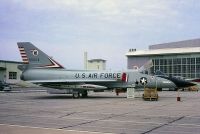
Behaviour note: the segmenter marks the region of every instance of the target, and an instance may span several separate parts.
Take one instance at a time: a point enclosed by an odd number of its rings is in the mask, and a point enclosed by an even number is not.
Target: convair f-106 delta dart
[[[144,88],[144,86],[147,88],[177,88],[177,84],[170,80],[165,78],[154,76],[149,75],[141,73],[138,71],[131,70],[123,71],[100,71],[78,70],[68,70],[66,69],[53,59],[29,42],[17,42],[18,46],[22,59],[25,64],[17,67],[22,70],[21,80],[33,83],[45,87],[58,89],[67,91],[66,93],[72,94],[74,98],[84,97],[88,97],[88,91],[100,91],[117,89],[121,89],[125,90],[128,88]]]

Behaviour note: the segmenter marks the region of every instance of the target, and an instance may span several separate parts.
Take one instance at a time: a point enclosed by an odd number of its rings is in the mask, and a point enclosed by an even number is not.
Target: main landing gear
[[[72,93],[74,99],[81,98],[79,97],[83,98],[87,98],[88,97],[88,93],[87,90],[85,90],[81,92],[75,91]]]

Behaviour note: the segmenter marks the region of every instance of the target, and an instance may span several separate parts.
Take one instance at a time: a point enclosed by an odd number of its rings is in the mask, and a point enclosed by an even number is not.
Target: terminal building
[[[0,81],[3,81],[7,83],[18,83],[20,80],[20,76],[22,72],[18,69],[18,65],[22,65],[24,63],[22,62],[10,61],[0,60]]]
[[[166,74],[170,76],[175,76],[187,78],[200,78],[200,39],[194,39],[192,40],[188,40],[176,42],[160,44],[153,45],[149,46],[149,50],[145,50],[139,51],[135,49],[131,49],[126,53],[127,59],[127,68],[130,69],[135,69],[139,68],[145,64],[150,61],[152,61],[152,64],[150,70],[149,68],[150,73],[154,75],[155,71],[159,70]]]

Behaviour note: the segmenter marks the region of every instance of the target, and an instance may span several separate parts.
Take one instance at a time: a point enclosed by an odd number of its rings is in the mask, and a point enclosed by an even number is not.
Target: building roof
[[[141,56],[156,55],[168,55],[177,54],[181,54],[196,53],[200,53],[200,47],[187,47],[183,48],[172,48],[158,49],[144,50],[134,51],[130,51],[126,53],[126,56]]]
[[[149,49],[157,49],[172,48],[178,48],[193,47],[200,47],[200,37],[199,39],[195,39],[187,40],[180,41],[167,43],[158,44],[152,45],[149,46]]]
[[[21,64],[25,64],[23,62],[15,61],[10,61],[4,60],[0,60],[0,62],[6,63],[10,63]]]
[[[90,59],[92,60],[88,60],[88,62],[101,62],[99,61],[105,62],[107,60],[101,59]]]

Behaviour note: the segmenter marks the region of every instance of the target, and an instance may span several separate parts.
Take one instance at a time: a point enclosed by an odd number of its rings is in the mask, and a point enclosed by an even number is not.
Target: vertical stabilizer
[[[23,62],[26,64],[28,64],[28,68],[62,68],[60,69],[65,68],[59,64],[59,63],[55,61],[46,54],[29,42],[19,42],[17,43]]]

